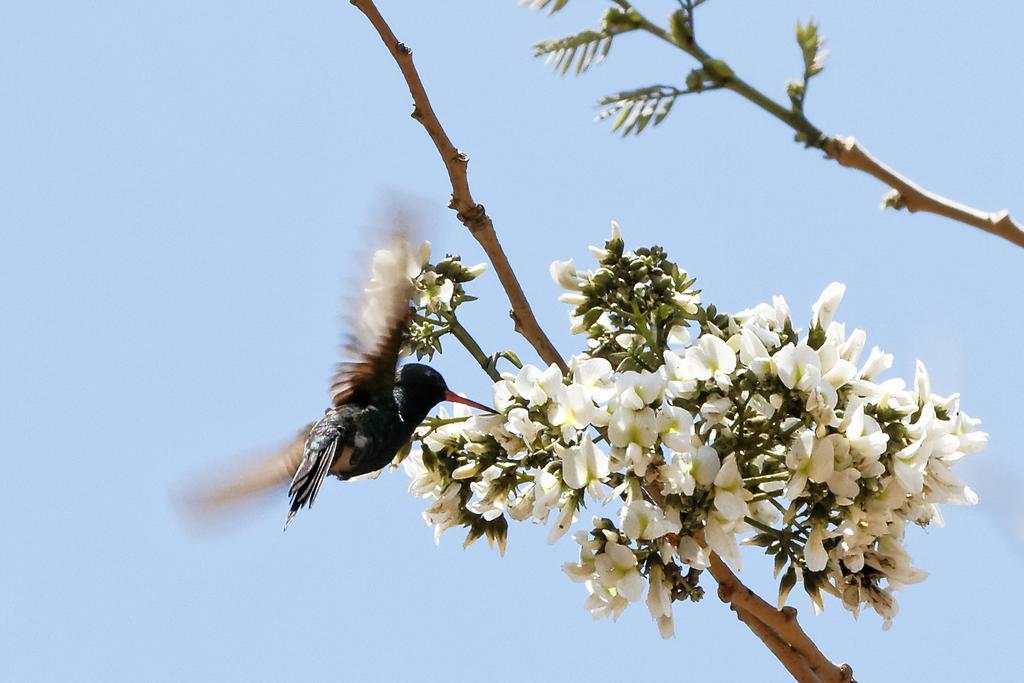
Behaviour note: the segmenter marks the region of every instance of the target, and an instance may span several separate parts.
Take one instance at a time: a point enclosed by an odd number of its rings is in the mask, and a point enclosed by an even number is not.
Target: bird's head
[[[396,382],[396,390],[400,393],[403,406],[410,414],[422,412],[424,417],[429,410],[442,401],[461,403],[494,414],[494,410],[484,405],[460,396],[451,391],[440,373],[427,365],[416,363],[402,365],[399,370]]]

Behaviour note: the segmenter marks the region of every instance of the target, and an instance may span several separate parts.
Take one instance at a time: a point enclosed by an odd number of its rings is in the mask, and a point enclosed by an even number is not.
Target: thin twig
[[[829,140],[824,148],[827,155],[841,165],[867,173],[894,189],[883,200],[883,206],[896,209],[904,208],[911,212],[923,211],[943,216],[981,229],[1001,237],[1024,248],[1024,228],[1005,210],[989,213],[957,202],[929,191],[892,169],[871,155],[853,137],[834,137]]]
[[[825,134],[800,111],[787,108],[736,76],[723,80],[722,87],[738,94],[793,129],[807,146],[823,150],[827,157],[845,167],[861,171],[881,181],[893,190],[882,200],[885,208],[906,209],[912,213],[920,211],[943,216],[1001,237],[1020,247],[1024,247],[1024,226],[1011,217],[1007,210],[988,212],[965,205],[930,191],[895,171],[871,155],[852,137],[830,136]],[[669,31],[643,18],[638,28],[655,36],[681,50],[705,66],[713,59],[693,38],[684,42],[677,41]],[[623,9],[637,11],[628,0],[612,0]]]
[[[350,0],[352,4],[364,14],[378,33],[399,67],[407,83],[414,102],[413,117],[423,125],[442,158],[452,186],[452,197],[449,206],[457,212],[457,217],[467,227],[486,253],[509,299],[515,330],[527,339],[545,363],[553,363],[567,373],[568,368],[551,342],[540,327],[496,235],[491,218],[487,214],[483,205],[475,202],[471,194],[467,174],[468,156],[460,152],[451,142],[436,116],[412,59],[412,51],[398,40],[371,0]]]
[[[464,347],[477,362],[487,375],[495,382],[499,381],[501,378],[490,358],[486,355],[472,336],[458,320],[454,313],[442,314],[447,323],[451,333]]]

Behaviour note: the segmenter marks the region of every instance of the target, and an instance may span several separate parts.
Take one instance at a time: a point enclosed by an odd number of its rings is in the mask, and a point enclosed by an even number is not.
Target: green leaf
[[[564,8],[567,4],[569,0],[520,0],[520,4],[526,6],[530,9],[537,11],[548,9],[549,14],[553,14]]]
[[[685,92],[670,86],[655,85],[612,94],[601,99],[599,105],[609,105],[597,115],[596,120],[600,121],[615,116],[611,131],[620,131],[623,137],[631,133],[639,134],[649,125],[659,125],[671,110],[675,100]]]
[[[535,45],[533,56],[538,57],[545,56],[547,64],[552,64],[555,71],[564,76],[569,70],[575,58],[579,56],[575,71],[576,75],[580,75],[594,65],[604,60],[609,53],[614,33],[609,31],[599,31],[586,30],[577,34],[554,40],[543,41]]]
[[[827,50],[823,49],[825,38],[818,32],[819,26],[812,18],[805,26],[797,21],[796,32],[797,42],[802,52],[805,73],[804,77],[805,81],[822,71],[828,54]]]

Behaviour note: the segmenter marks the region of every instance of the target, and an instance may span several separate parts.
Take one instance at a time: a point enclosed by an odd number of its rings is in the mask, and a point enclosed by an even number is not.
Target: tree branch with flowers
[[[801,628],[786,598],[798,582],[818,612],[831,595],[857,616],[864,607],[876,611],[887,629],[898,612],[894,592],[927,577],[912,561],[905,544],[908,525],[941,525],[940,504],[974,504],[978,498],[951,470],[963,456],[981,450],[988,438],[961,408],[959,395],[934,395],[927,370],[919,362],[912,382],[879,378],[893,360],[876,346],[865,354],[867,335],[833,319],[845,288],[834,282],[820,295],[805,329],[798,328],[783,297],[729,314],[705,302],[694,278],[659,245],[628,249],[617,224],[601,246],[590,248],[596,262],[591,270],[578,269],[572,259],[551,264],[551,273],[570,309],[571,332],[585,341],[566,364],[536,324],[487,214],[469,195],[466,159],[451,143],[430,106],[407,47],[398,42],[371,0],[352,0],[375,27],[404,73],[416,106],[413,114],[431,134],[452,180],[452,206],[484,248],[508,293],[516,326],[548,365],[522,364],[510,350],[487,355],[458,319],[458,307],[473,300],[466,289],[483,269],[450,256],[434,264],[425,248],[413,282],[420,297],[404,352],[426,358],[442,350],[442,338],[451,334],[492,378],[497,416],[457,413],[428,419],[416,433],[414,447],[400,462],[411,479],[410,492],[427,500],[423,517],[438,539],[448,528],[466,528],[466,546],[482,537],[505,552],[511,520],[550,525],[550,543],[571,532],[579,548],[577,559],[562,566],[567,576],[585,587],[584,607],[596,618],[617,618],[630,604],[644,600],[663,638],[674,635],[675,603],[702,599],[702,574],[709,571],[719,584],[718,595],[799,681],[852,681],[852,668],[830,662]],[[741,545],[759,547],[772,558],[779,583],[777,607],[754,594],[735,576],[742,566]],[[499,374],[502,358],[514,369]]]

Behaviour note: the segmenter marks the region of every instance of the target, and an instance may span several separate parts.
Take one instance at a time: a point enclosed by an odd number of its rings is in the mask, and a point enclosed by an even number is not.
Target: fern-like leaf
[[[621,131],[623,137],[633,133],[638,135],[649,125],[658,126],[670,112],[677,98],[689,92],[665,85],[655,85],[642,88],[615,93],[600,100],[599,104],[606,107],[597,115],[596,120],[601,121],[614,117],[611,132]]]
[[[824,49],[825,38],[819,32],[819,25],[812,19],[805,26],[797,21],[796,32],[797,42],[801,50],[804,63],[804,78],[805,82],[822,71],[829,51]]]
[[[549,8],[549,14],[553,14],[564,8],[567,4],[569,0],[520,0],[520,4],[526,6],[532,10],[541,11]]]
[[[555,70],[564,76],[576,61],[575,74],[579,75],[595,64],[605,59],[610,50],[614,34],[609,31],[597,31],[587,30],[577,34],[554,40],[544,41],[534,46],[534,57],[546,56],[546,63],[552,64]]]

